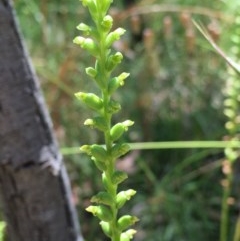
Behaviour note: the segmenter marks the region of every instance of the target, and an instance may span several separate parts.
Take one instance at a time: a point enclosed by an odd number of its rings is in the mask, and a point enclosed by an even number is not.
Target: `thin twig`
[[[240,74],[240,65],[235,62],[229,57],[225,54],[225,53],[214,41],[208,33],[204,26],[199,23],[193,20],[193,22],[194,24],[201,33],[214,49],[228,64],[231,67],[239,74]]]
[[[211,9],[202,7],[184,6],[175,5],[169,4],[153,4],[155,5],[145,6],[139,6],[132,8],[128,11],[124,11],[121,15],[122,20],[132,16],[137,15],[151,14],[165,12],[179,13],[183,12],[185,13],[201,15],[208,16],[208,17],[221,19],[225,21],[232,22],[233,18],[231,16],[224,14],[223,13],[219,11],[215,11]]]

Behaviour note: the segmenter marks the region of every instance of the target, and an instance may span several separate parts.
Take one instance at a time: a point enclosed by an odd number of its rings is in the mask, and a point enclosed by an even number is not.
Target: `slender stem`
[[[234,237],[233,241],[240,241],[240,216],[238,216],[238,217],[235,228]]]
[[[112,120],[112,114],[108,114],[108,108],[111,96],[109,94],[107,90],[103,89],[102,90],[102,94],[104,106],[103,111],[103,115],[107,123],[108,128],[104,133],[104,137],[105,141],[106,149],[110,156],[110,152],[113,144],[110,137],[111,124]],[[113,200],[116,200],[117,194],[117,185],[113,184],[111,178],[115,170],[115,160],[111,157],[107,166],[106,175],[108,182],[112,184],[111,190],[106,190],[112,197]],[[120,237],[121,233],[118,229],[117,226],[118,210],[114,201],[110,208],[113,214],[113,219],[110,223],[112,231],[112,235],[111,240],[114,241],[120,241]],[[107,36],[101,35],[100,36],[100,53],[101,51],[100,61],[101,71],[104,79],[102,80],[107,81],[108,81],[109,76],[105,69],[106,61],[106,57],[105,55],[107,51],[107,49],[105,49],[105,37]]]
[[[232,166],[232,164],[229,160],[228,163],[230,170],[226,177],[226,183],[223,184],[223,194],[222,203],[221,214],[220,233],[220,241],[227,241],[228,239],[228,233],[229,215],[229,207],[228,200],[230,196],[231,192],[233,179],[233,175],[231,170]]]
[[[111,127],[112,117],[108,112],[107,110],[109,101],[110,101],[110,98],[107,92],[103,91],[102,92],[103,100],[104,104],[104,108],[103,115],[106,121],[108,128],[104,133],[104,136],[106,148],[108,152],[111,150],[112,146],[112,142],[110,138],[110,131]]]
[[[107,92],[103,92],[104,108],[104,115],[107,122],[108,128],[109,129],[104,132],[105,142],[106,148],[108,153],[110,153],[113,144],[110,137],[111,122],[112,116],[111,114],[108,114],[107,110],[108,104],[110,97],[109,97]],[[116,200],[117,194],[117,185],[113,184],[111,178],[115,170],[115,160],[111,157],[107,166],[106,175],[108,182],[112,184],[111,186],[111,190],[107,190],[107,192],[111,195],[113,200]],[[114,241],[120,241],[120,234],[122,234],[118,231],[117,224],[117,220],[118,210],[114,201],[111,206],[111,210],[113,214],[113,220],[110,222],[112,231],[112,235],[111,240]]]

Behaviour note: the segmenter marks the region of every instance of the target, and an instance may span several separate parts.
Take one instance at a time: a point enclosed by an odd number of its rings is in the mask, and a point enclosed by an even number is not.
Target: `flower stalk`
[[[123,58],[122,54],[119,52],[114,53],[111,47],[114,42],[120,39],[125,31],[122,27],[112,31],[113,20],[111,16],[107,14],[109,8],[113,0],[81,0],[83,6],[87,8],[95,25],[91,26],[81,22],[76,28],[82,32],[82,35],[77,37],[72,41],[87,51],[95,58],[95,65],[86,68],[86,73],[96,84],[100,90],[100,94],[79,92],[74,95],[84,103],[87,107],[93,111],[94,115],[83,123],[87,126],[96,129],[103,134],[105,142],[104,146],[95,144],[82,146],[81,150],[91,157],[96,166],[102,173],[102,182],[105,190],[100,192],[91,198],[91,201],[94,205],[89,206],[86,210],[95,216],[100,219],[100,225],[105,235],[113,241],[127,241],[131,240],[136,231],[128,228],[138,221],[137,217],[129,215],[119,216],[119,209],[137,192],[131,189],[124,191],[118,191],[118,187],[127,177],[126,173],[116,170],[116,162],[119,157],[127,153],[130,149],[129,145],[119,141],[122,136],[135,122],[128,120],[114,124],[112,122],[112,116],[121,110],[121,105],[113,99],[113,95],[124,83],[129,74],[124,72],[117,76],[112,76],[112,72],[121,62]]]

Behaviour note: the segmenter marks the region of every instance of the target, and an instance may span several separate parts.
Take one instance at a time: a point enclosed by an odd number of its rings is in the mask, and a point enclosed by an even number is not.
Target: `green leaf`
[[[112,180],[113,184],[117,185],[124,181],[128,177],[126,173],[121,171],[115,171],[112,176]]]
[[[91,202],[94,202],[99,204],[103,204],[111,206],[112,205],[114,201],[112,197],[109,193],[105,192],[99,192],[99,193],[91,198]]]
[[[98,160],[99,159],[97,159],[93,157],[92,158],[92,159],[94,162],[96,166],[99,170],[103,172],[104,170],[105,172],[107,168],[106,163],[103,162]]]
[[[121,108],[121,106],[118,102],[111,100],[109,103],[107,111],[109,114],[113,114],[118,112]]]
[[[125,143],[117,143],[119,144],[115,144],[112,148],[111,152],[113,157],[116,159],[120,157],[130,151],[131,148],[129,144]]]

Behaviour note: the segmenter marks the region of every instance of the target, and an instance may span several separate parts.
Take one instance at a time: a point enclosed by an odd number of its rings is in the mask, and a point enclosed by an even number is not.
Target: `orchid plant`
[[[95,65],[86,68],[86,73],[94,81],[98,88],[100,94],[79,92],[74,95],[85,104],[93,113],[91,118],[87,119],[83,124],[89,127],[96,129],[102,133],[105,141],[104,145],[95,144],[91,145],[82,145],[81,150],[91,157],[96,166],[102,174],[102,181],[104,189],[91,198],[91,201],[94,205],[89,206],[86,210],[95,216],[100,219],[100,225],[105,235],[113,241],[127,241],[131,240],[136,232],[134,229],[128,228],[138,220],[136,216],[127,215],[119,216],[119,210],[131,197],[135,195],[136,191],[132,189],[119,191],[119,184],[123,182],[127,177],[126,173],[116,169],[116,162],[118,158],[127,153],[130,149],[129,145],[120,141],[121,136],[135,123],[131,120],[127,120],[113,124],[112,121],[112,116],[116,113],[120,111],[121,107],[119,103],[113,99],[113,95],[118,88],[124,85],[124,81],[129,75],[129,73],[124,72],[117,76],[113,76],[113,71],[121,62],[124,56],[119,52],[115,52],[112,48],[113,42],[118,41],[125,31],[122,27],[112,30],[113,22],[113,18],[107,14],[113,0],[81,0],[83,6],[87,8],[93,21],[91,26],[81,22],[76,28],[82,32],[81,36],[76,37],[73,42],[89,53],[95,60]]]

